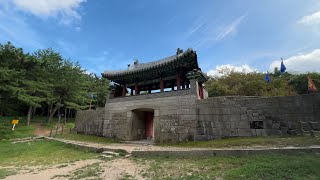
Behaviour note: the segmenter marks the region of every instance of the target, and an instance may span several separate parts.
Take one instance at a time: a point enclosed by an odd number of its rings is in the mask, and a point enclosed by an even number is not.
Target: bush
[[[11,121],[17,118],[11,117],[4,117],[0,116],[0,139],[8,139],[17,138],[28,137],[33,136],[33,135],[35,128],[31,126],[25,126],[25,122],[24,119],[20,119],[19,123],[16,127],[14,131],[12,131],[12,126]]]
[[[231,72],[230,73],[221,77],[212,77],[206,84],[206,89],[208,90],[209,96],[269,96],[278,96],[295,95],[296,91],[293,86],[290,86],[287,79],[289,75],[280,77],[276,77],[272,74],[268,74],[272,82],[268,83],[264,80],[265,74],[254,72],[255,73]]]
[[[12,134],[12,125],[10,121],[6,120],[3,120],[1,117],[0,122],[0,139],[8,139],[6,138]]]

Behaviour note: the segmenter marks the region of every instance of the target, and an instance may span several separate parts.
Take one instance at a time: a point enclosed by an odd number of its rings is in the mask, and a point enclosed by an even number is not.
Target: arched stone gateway
[[[127,117],[129,121],[128,134],[128,140],[153,140],[154,136],[154,110],[152,109],[145,109],[141,108],[143,109],[135,109],[129,112]]]

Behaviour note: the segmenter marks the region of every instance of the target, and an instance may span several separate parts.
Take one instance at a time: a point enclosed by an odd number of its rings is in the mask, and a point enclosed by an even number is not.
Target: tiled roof
[[[171,56],[160,60],[146,63],[140,63],[132,65],[131,66],[128,70],[107,71],[104,71],[103,75],[108,77],[113,76],[119,76],[123,75],[130,74],[146,70],[160,67],[175,61],[181,57],[182,57],[189,53],[193,53],[194,52],[192,48],[189,48],[186,52]]]

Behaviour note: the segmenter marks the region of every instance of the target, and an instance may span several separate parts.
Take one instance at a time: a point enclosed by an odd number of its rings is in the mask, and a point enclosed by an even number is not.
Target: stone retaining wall
[[[104,123],[105,109],[103,108],[98,108],[100,109],[92,110],[87,110],[77,111],[75,124],[78,133],[95,135],[100,136],[104,135],[102,134]]]
[[[221,97],[197,100],[197,94],[194,95],[174,96],[139,100],[121,101],[117,102],[113,101],[107,103],[104,110],[89,111],[78,111],[76,121],[77,131],[83,133],[101,135],[108,137],[126,140],[133,140],[131,134],[134,121],[134,114],[136,110],[143,111],[154,111],[154,142],[173,142],[214,139],[226,137],[253,136],[285,135],[292,134],[301,134],[301,128],[300,121],[305,121],[320,122],[320,94],[282,97]],[[311,129],[307,123],[303,128],[306,130]]]
[[[197,107],[199,110],[198,120],[200,121],[200,129],[203,131],[195,137],[198,139],[212,139],[224,137],[253,136],[287,135],[293,134],[291,135],[301,134],[301,126],[300,121],[306,122],[310,121],[315,122],[320,122],[320,94],[315,95],[290,96],[286,97],[262,97],[256,98],[236,97],[212,98],[205,100],[197,101]],[[305,130],[310,130],[308,123],[304,123],[302,128]]]

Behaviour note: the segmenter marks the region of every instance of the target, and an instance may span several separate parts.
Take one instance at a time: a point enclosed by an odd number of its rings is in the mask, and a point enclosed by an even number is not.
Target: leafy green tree
[[[320,73],[318,73],[314,72],[314,73],[303,74],[299,74],[293,75],[289,78],[289,84],[294,87],[294,88],[298,94],[308,94],[308,80],[307,78],[309,74],[312,79],[313,79],[315,85],[319,92],[320,90]]]
[[[0,44],[0,115],[5,113],[6,112],[12,111],[12,110],[16,105],[13,104],[16,102],[16,97],[19,93],[20,89],[18,85],[20,80],[23,76],[23,72],[18,68],[14,68],[20,63],[24,57],[23,51],[19,48],[15,48],[9,41],[7,44],[3,45]]]
[[[55,92],[58,85],[58,82],[61,78],[62,69],[63,63],[63,59],[61,55],[59,53],[55,52],[51,49],[42,49],[44,50],[39,50],[34,53],[34,57],[38,60],[43,68],[43,76],[45,77],[45,81],[44,82],[50,85],[50,88],[47,95],[45,99],[46,104],[47,104],[48,111],[47,118],[48,116],[47,122],[50,122],[51,120],[58,108],[62,106],[62,105],[60,101],[60,97],[57,96]]]
[[[90,93],[93,93],[94,97],[93,102],[93,106],[98,107],[104,107],[105,105],[106,100],[108,93],[109,95],[110,89],[109,82],[106,78],[102,77],[98,77],[98,76],[94,74],[91,74],[89,75],[91,80],[92,84],[91,83]]]
[[[205,87],[208,92],[209,97],[220,96],[225,96],[227,92],[227,87],[221,83],[220,84],[218,79],[214,79],[212,78],[207,82]]]
[[[293,87],[290,86],[285,78],[277,77],[271,74],[269,76],[272,82],[268,83],[264,79],[266,74],[255,72],[251,73],[237,72],[232,71],[228,70],[228,71],[224,76],[212,78],[206,83],[206,87],[208,91],[209,96],[223,96],[227,95],[236,96],[277,96],[292,95],[296,94]]]
[[[43,76],[43,70],[40,63],[34,56],[31,56],[27,54],[25,60],[20,64],[24,67],[22,71],[24,75],[19,84],[20,92],[19,90],[18,100],[19,100],[28,106],[30,106],[28,108],[27,125],[31,124],[30,123],[32,111],[35,109],[33,108],[41,107],[41,103],[45,100],[49,93],[50,84],[45,83],[45,78],[47,78]]]

